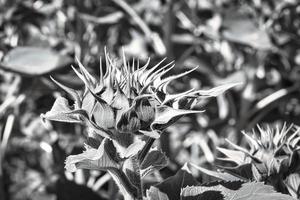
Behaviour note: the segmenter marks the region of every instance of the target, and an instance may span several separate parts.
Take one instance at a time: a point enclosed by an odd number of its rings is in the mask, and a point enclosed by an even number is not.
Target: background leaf
[[[37,76],[47,74],[53,71],[58,70],[71,64],[72,60],[69,56],[63,55],[53,50],[48,48],[34,47],[26,46],[28,47],[17,47],[8,52],[5,56],[3,60],[0,65],[0,67],[6,70],[11,71],[25,75],[32,76]]]
[[[211,197],[221,194],[223,196],[222,200],[255,200],[259,199],[270,200],[294,200],[291,196],[275,192],[271,186],[265,185],[260,182],[241,183],[243,182],[221,182],[217,183],[213,183],[208,186],[189,186],[183,189],[181,193],[182,200],[203,200],[212,199]],[[208,192],[210,192],[210,198],[205,198],[203,194]],[[191,198],[194,196],[198,198]],[[198,196],[202,194],[203,196]],[[216,198],[219,199],[221,198]]]
[[[175,175],[168,178],[162,182],[154,186],[159,189],[159,191],[164,193],[167,194],[168,198],[171,199],[179,199],[180,194],[182,189],[186,187],[187,186],[191,186],[199,184],[191,174],[186,164],[185,166],[178,171]]]
[[[148,191],[147,189],[147,199],[150,200],[169,200],[168,196],[164,193],[159,191],[159,189],[156,189],[158,188],[152,186]]]

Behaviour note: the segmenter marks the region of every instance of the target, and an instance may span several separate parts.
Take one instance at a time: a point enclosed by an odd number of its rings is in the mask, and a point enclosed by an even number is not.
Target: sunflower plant
[[[67,93],[68,97],[58,97],[50,111],[41,115],[42,119],[71,123],[81,123],[87,127],[88,136],[84,146],[86,151],[77,155],[70,155],[65,162],[65,167],[67,171],[73,172],[79,169],[102,170],[107,171],[116,182],[125,199],[144,199],[142,178],[155,169],[159,169],[165,166],[168,160],[164,154],[156,148],[151,148],[155,139],[159,138],[165,129],[174,123],[181,117],[188,114],[195,114],[203,112],[202,110],[193,110],[193,106],[204,98],[214,97],[235,86],[235,83],[221,86],[208,90],[196,90],[192,89],[184,92],[174,94],[167,91],[170,82],[191,73],[196,68],[177,75],[165,76],[175,66],[173,62],[163,65],[164,60],[150,68],[150,58],[141,68],[134,61],[129,65],[124,52],[122,60],[113,58],[105,51],[105,67],[100,64],[100,76],[96,77],[90,74],[84,66],[77,60],[79,70],[73,67],[74,71],[84,84],[84,88],[79,91],[66,86],[51,78],[55,83]]]
[[[278,191],[284,193],[288,193],[295,198],[299,199],[300,195],[300,184],[299,180],[300,174],[299,160],[300,140],[300,127],[293,125],[288,126],[285,122],[282,126],[278,125],[274,127],[267,125],[264,127],[257,125],[257,131],[253,130],[252,133],[242,132],[243,135],[248,148],[244,148],[234,143],[227,139],[228,144],[233,148],[231,149],[220,147],[216,148],[226,157],[224,157],[218,159],[225,162],[217,172],[198,167],[201,171],[217,178],[224,180],[257,181],[263,182],[274,187]],[[231,166],[225,165],[225,163],[232,164]]]

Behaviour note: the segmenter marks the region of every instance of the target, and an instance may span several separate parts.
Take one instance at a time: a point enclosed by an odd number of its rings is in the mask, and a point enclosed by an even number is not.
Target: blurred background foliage
[[[120,57],[124,48],[127,58],[138,60],[142,66],[149,56],[153,65],[166,56],[168,61],[176,60],[176,66],[171,73],[177,73],[198,66],[197,70],[181,80],[172,83],[169,91],[181,91],[191,88],[208,88],[232,82],[241,82],[240,86],[216,98],[200,103],[199,108],[205,105],[206,113],[185,117],[176,125],[168,129],[157,142],[170,159],[170,165],[144,180],[150,185],[174,174],[187,161],[211,169],[223,163],[214,159],[220,156],[216,149],[217,145],[226,147],[225,137],[242,147],[245,143],[240,130],[251,130],[258,124],[280,125],[284,122],[300,124],[300,100],[299,96],[300,76],[300,4],[295,0],[243,0],[151,0],[84,0],[0,0],[0,142],[0,198],[20,200],[116,199],[120,198],[115,185],[109,175],[103,172],[80,170],[73,174],[64,172],[64,161],[67,155],[81,152],[86,133],[83,126],[41,121],[40,114],[49,110],[56,96],[63,92],[48,78],[50,74],[58,80],[76,88],[82,87],[81,83],[70,70],[76,56],[93,74],[99,74],[99,57],[104,54],[104,46],[114,57]],[[198,180],[206,181],[211,179],[195,170]]]

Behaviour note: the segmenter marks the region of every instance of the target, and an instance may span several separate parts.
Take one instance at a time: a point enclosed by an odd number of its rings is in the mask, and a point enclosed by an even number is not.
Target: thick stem
[[[126,175],[120,170],[113,169],[109,169],[111,170],[108,170],[109,174],[111,175],[121,192],[124,197],[125,200],[132,200],[136,199],[133,197],[137,196],[137,192],[138,193],[136,189],[130,182]]]
[[[164,38],[163,36],[164,43],[166,47],[167,53],[166,55],[169,60],[173,60],[174,58],[173,45],[172,41],[172,37],[174,30],[174,23],[175,19],[174,15],[173,6],[174,5],[173,0],[166,1],[166,3],[167,9],[164,15],[164,23],[163,32]]]
[[[134,172],[136,175],[136,180],[135,185],[137,189],[137,196],[136,200],[143,200],[143,186],[140,173],[140,164],[139,160],[137,156],[133,156],[135,157],[132,157],[132,164]]]

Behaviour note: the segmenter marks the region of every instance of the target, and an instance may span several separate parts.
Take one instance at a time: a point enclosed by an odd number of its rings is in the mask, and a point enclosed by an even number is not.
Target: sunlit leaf
[[[66,166],[65,166],[67,170],[72,172],[76,170],[77,169],[86,169],[99,170],[103,170],[113,168],[119,168],[119,164],[115,161],[111,154],[112,153],[110,148],[114,148],[111,142],[107,139],[104,139],[98,149],[90,148],[89,148],[84,152],[82,154],[74,155],[69,156],[66,160]]]
[[[42,118],[49,120],[64,122],[73,123],[78,123],[83,121],[79,118],[80,114],[81,116],[85,116],[87,115],[85,111],[80,109],[76,110],[73,109],[69,106],[68,101],[68,100],[63,97],[58,97],[54,103],[53,108],[52,106],[51,110],[46,113],[41,115]]]
[[[181,193],[181,199],[184,200],[217,200],[215,199],[222,200],[255,200],[259,199],[270,200],[294,200],[291,196],[275,192],[273,188],[260,182],[251,182],[247,183],[239,182],[215,182],[217,183],[212,183],[205,186],[204,185],[200,186],[189,186],[183,189]]]
[[[55,51],[48,48],[34,47],[26,46],[28,47],[17,47],[8,52],[5,56],[3,61],[0,65],[1,68],[18,73],[25,75],[32,76],[44,75],[53,71],[58,70],[71,64],[72,60],[69,56],[62,55]]]
[[[208,175],[216,178],[221,180],[230,181],[236,181],[245,180],[243,179],[233,175],[226,172],[221,172],[221,171],[219,172],[203,168],[204,167],[197,166],[193,164],[190,164],[198,170]]]

